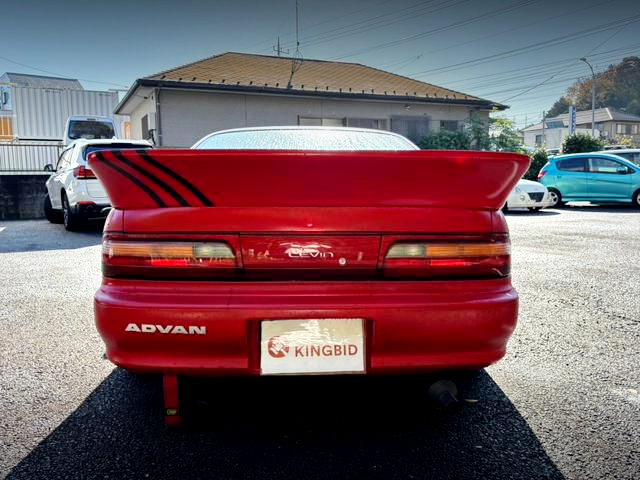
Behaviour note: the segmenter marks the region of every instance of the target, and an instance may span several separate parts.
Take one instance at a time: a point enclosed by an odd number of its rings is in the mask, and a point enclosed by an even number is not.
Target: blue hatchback
[[[569,201],[612,202],[632,203],[640,207],[640,166],[633,163],[619,156],[602,152],[591,152],[553,156],[543,167],[538,174],[538,181],[548,188],[551,202],[550,207],[558,207]]]

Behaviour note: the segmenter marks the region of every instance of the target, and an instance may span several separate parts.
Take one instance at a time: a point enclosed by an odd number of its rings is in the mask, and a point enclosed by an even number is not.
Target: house
[[[609,108],[601,108],[594,111],[588,110],[576,112],[576,133],[583,133],[591,135],[592,129],[592,115],[595,119],[595,135],[610,143],[618,143],[623,137],[631,139],[633,145],[640,145],[640,117],[638,116],[616,111]],[[524,145],[530,148],[544,147],[550,149],[560,148],[569,133],[569,113],[550,118],[546,118],[544,122],[524,129]]]
[[[274,125],[340,125],[383,129],[400,133],[417,142],[427,131],[441,129],[457,130],[473,114],[488,119],[491,110],[504,110],[508,106],[359,64],[227,52],[137,80],[115,109],[115,113],[131,117],[131,137],[150,139],[158,146],[187,147],[210,132],[236,127]]]

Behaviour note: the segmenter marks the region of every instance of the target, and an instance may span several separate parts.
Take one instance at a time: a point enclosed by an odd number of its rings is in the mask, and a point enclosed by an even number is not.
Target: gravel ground
[[[0,222],[0,436],[0,479],[187,478],[247,479],[252,478],[357,478],[628,479],[640,479],[640,302],[636,287],[640,278],[640,211],[629,208],[573,207],[534,214],[514,211],[507,214],[513,249],[513,281],[521,297],[519,323],[504,359],[480,373],[458,379],[464,409],[448,413],[427,403],[424,392],[427,378],[234,379],[183,382],[187,420],[182,430],[166,430],[162,423],[160,378],[154,376],[136,376],[115,368],[102,358],[103,346],[93,324],[92,297],[100,282],[100,226],[73,234],[45,221]]]

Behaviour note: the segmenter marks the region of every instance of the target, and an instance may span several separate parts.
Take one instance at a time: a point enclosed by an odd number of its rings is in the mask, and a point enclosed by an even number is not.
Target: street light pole
[[[595,138],[595,81],[595,74],[593,69],[591,65],[586,58],[580,58],[580,60],[588,65],[591,71],[592,75],[592,101],[591,105],[592,109],[592,137]]]

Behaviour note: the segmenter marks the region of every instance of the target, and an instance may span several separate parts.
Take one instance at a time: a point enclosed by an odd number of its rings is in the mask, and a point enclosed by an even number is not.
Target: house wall
[[[156,112],[156,99],[158,98],[159,119],[162,138],[156,140],[157,146],[188,147],[207,134],[218,130],[251,126],[282,125],[299,125],[299,117],[326,118],[380,119],[386,121],[386,129],[391,129],[392,118],[411,117],[428,120],[429,129],[438,130],[442,121],[457,121],[461,123],[469,117],[470,107],[461,106],[347,99],[335,99],[295,96],[208,92],[181,90],[163,90],[157,96],[157,92],[139,105],[131,115],[132,138],[142,138],[142,117]],[[489,112],[479,112],[487,117]]]

